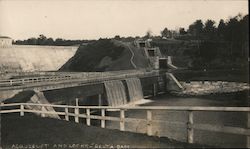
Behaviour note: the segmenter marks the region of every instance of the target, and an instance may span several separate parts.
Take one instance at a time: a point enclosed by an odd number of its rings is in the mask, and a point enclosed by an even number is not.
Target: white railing
[[[188,111],[188,120],[183,122],[187,129],[187,143],[194,143],[194,129],[210,131],[216,132],[220,132],[232,134],[245,135],[247,139],[246,147],[250,147],[250,107],[199,107],[177,106],[155,106],[133,107],[121,107],[99,106],[80,106],[58,105],[45,104],[23,103],[14,103],[10,104],[1,104],[1,109],[0,113],[4,114],[5,113],[20,113],[20,116],[24,116],[26,112],[27,113],[34,113],[41,114],[42,117],[46,117],[46,115],[59,115],[64,117],[63,120],[69,121],[69,116],[74,117],[74,121],[79,124],[79,119],[82,118],[86,119],[86,125],[91,126],[91,120],[101,120],[101,128],[105,128],[106,121],[114,121],[119,122],[120,127],[120,131],[126,131],[125,122],[131,122],[140,120],[145,122],[146,124],[147,135],[152,136],[153,134],[153,122],[162,122],[175,124],[177,122],[170,122],[162,120],[155,120],[154,118],[153,111],[157,110],[166,111]],[[194,112],[198,111],[205,111],[210,112],[214,111],[219,112],[246,112],[248,115],[248,124],[247,128],[238,127],[226,126],[207,124],[194,123]],[[138,118],[131,118],[125,116],[125,112],[129,110],[140,110],[146,112],[146,119]],[[105,115],[106,111],[114,110],[114,109],[118,110],[120,114],[119,117],[109,116]],[[37,106],[41,107],[41,110],[36,110],[26,109],[25,106]],[[45,107],[52,107],[57,109],[57,112],[44,111]],[[95,111],[100,109],[100,115],[90,115],[93,113],[90,111]],[[85,113],[80,113],[80,109],[84,109]],[[69,109],[73,109],[75,111],[71,114]],[[11,108],[6,108],[7,107],[13,107]]]
[[[43,82],[43,84],[47,82],[48,83],[58,81],[66,81],[70,80],[75,81],[89,81],[87,82],[100,81],[105,80],[122,78],[133,77],[137,77],[150,76],[157,75],[157,72],[151,71],[153,72],[139,71],[135,71],[129,70],[127,71],[123,71],[105,72],[101,72],[77,73],[68,73],[68,75],[63,75],[49,76],[37,77],[33,77],[17,79],[4,80],[0,80],[0,90],[2,86],[3,87],[21,86],[27,84],[35,83],[39,83]]]
[[[45,77],[32,77],[28,78],[16,79],[4,80],[0,80],[0,87],[6,86],[10,86],[21,85],[31,83],[45,82],[58,81],[71,79],[76,77],[70,76],[47,76]]]

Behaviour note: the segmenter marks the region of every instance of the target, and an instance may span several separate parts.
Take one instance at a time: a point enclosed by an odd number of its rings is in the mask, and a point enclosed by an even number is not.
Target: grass
[[[88,71],[108,71],[123,70],[134,69],[134,68],[131,64],[130,60],[131,56],[131,53],[128,47],[129,45],[135,55],[133,60],[135,64],[136,64],[138,68],[145,68],[149,67],[149,63],[148,61],[143,54],[143,52],[139,49],[132,45],[127,43],[121,43],[115,40],[103,39],[102,39],[90,44],[86,45],[88,46],[83,46],[79,47],[75,55],[67,62],[60,69],[60,71],[75,71],[79,72],[83,71],[87,72]]]

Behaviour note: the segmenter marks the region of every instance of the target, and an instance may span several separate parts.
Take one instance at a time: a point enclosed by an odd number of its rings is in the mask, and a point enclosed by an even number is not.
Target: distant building
[[[0,36],[0,47],[2,48],[6,47],[10,47],[12,44],[12,39],[10,37],[4,36]]]

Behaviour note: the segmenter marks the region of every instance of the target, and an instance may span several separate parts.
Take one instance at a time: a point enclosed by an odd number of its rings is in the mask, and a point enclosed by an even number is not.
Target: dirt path
[[[130,61],[134,68],[136,69],[137,67],[133,61],[134,55],[135,55],[132,49],[131,49],[129,44],[126,45],[130,51],[132,55],[131,56]]]

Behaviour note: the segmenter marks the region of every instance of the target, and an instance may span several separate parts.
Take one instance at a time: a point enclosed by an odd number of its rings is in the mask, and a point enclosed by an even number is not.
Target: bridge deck
[[[85,73],[80,72],[78,73],[57,73],[59,74],[54,73],[50,76],[41,76],[43,75],[36,77],[25,77],[16,79],[0,80],[0,91],[11,90],[24,89],[22,90],[30,89],[41,90],[39,91],[47,90],[63,88],[71,87],[80,86],[88,84],[92,84],[101,83],[105,81],[112,80],[119,80],[127,78],[136,77],[142,78],[145,77],[150,77],[157,76],[160,74],[156,71],[147,72],[143,71],[118,71],[114,72],[95,72]]]

